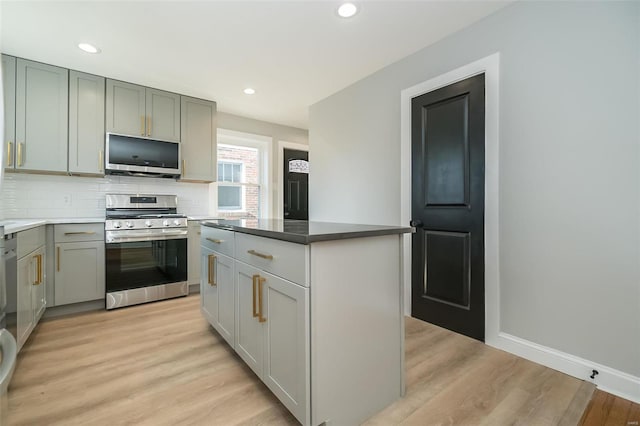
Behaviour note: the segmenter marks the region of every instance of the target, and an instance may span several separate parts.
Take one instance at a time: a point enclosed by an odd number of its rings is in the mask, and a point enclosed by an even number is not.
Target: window
[[[218,206],[219,210],[242,210],[243,206],[242,201],[242,187],[238,186],[228,186],[220,185],[218,191]],[[243,163],[234,163],[223,161],[218,161],[218,182],[226,182],[241,183],[242,181],[241,177],[243,172]]]
[[[234,219],[239,218],[256,218],[268,216],[268,192],[265,185],[268,181],[267,169],[270,138],[219,129],[218,134],[218,145],[217,156],[218,160],[217,199],[218,216]]]

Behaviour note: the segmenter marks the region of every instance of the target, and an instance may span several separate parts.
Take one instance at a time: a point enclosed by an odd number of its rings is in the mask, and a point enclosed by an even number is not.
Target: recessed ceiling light
[[[243,92],[248,95],[252,95],[255,94],[255,90],[252,88],[245,88]]]
[[[95,53],[100,53],[100,49],[88,43],[79,43],[78,46],[80,49],[88,53],[97,54]]]
[[[352,3],[346,2],[348,3],[343,3],[338,9],[338,15],[344,18],[348,18],[354,16],[357,12],[358,10],[356,5]]]

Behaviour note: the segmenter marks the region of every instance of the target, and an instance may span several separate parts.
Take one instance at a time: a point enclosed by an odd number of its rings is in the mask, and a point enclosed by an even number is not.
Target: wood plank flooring
[[[37,328],[20,354],[9,397],[10,425],[284,425],[298,423],[200,315],[198,295],[188,297],[107,312],[95,312],[44,321]],[[513,425],[577,425],[595,388],[574,378],[495,349],[468,338],[411,318],[406,318],[406,396],[368,420],[367,425]]]
[[[640,405],[624,399],[599,390],[596,390],[592,399],[584,413],[580,421],[580,426],[599,426],[603,425],[610,426],[638,426],[640,423]]]

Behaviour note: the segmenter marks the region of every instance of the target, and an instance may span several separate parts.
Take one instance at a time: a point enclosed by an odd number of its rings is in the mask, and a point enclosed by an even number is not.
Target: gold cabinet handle
[[[74,232],[65,232],[64,234],[65,236],[70,235],[93,235],[97,233],[93,231],[76,231]]]
[[[11,141],[10,140],[7,144],[7,156],[6,165],[7,167],[11,167],[13,164],[12,152],[13,150],[13,142]]]
[[[208,237],[205,239],[207,240],[214,243],[219,244],[223,243],[225,241],[223,240],[217,239],[213,239]]]
[[[265,278],[261,277],[259,277],[258,284],[258,314],[259,322],[262,323],[266,322],[267,320],[268,319],[263,316],[263,285],[266,280]]]
[[[151,134],[151,116],[148,116],[147,119],[147,134],[150,138]]]
[[[141,136],[145,136],[145,117],[143,116],[140,117],[141,121]]]
[[[212,286],[216,286],[215,279],[215,272],[214,270],[215,266],[215,262],[216,256],[212,254],[208,255],[208,284]]]
[[[40,254],[38,256],[38,281],[40,285],[43,281],[43,256],[44,255]]]
[[[182,162],[182,175],[184,176],[186,173],[186,160],[183,159]]]
[[[32,284],[35,285],[40,285],[42,282],[42,254],[38,254],[34,256],[34,257],[36,261],[36,281]]]
[[[248,250],[247,253],[254,255],[261,258],[269,260],[273,260],[273,256],[269,254],[265,254],[258,252],[254,250]]]
[[[257,282],[260,278],[260,276],[256,274],[257,275],[253,275],[252,280],[252,286],[253,284],[252,292],[252,296],[253,318],[258,317],[256,298]]]
[[[56,249],[57,253],[56,254],[56,263],[57,267],[56,268],[59,273],[60,269],[60,246],[57,246]]]
[[[17,146],[17,164],[19,167],[23,166],[23,143],[18,143]]]
[[[99,151],[98,166],[99,166],[98,168],[99,172],[102,172],[104,169],[103,155],[103,151],[101,150]]]

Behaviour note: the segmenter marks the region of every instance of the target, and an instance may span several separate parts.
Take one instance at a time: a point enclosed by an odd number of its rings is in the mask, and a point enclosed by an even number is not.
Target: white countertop
[[[213,220],[220,220],[225,219],[221,217],[209,216],[194,216],[188,215],[187,218],[190,221],[194,221]]]
[[[38,226],[52,224],[90,223],[103,223],[106,219],[96,217],[88,218],[52,218],[40,219],[36,218],[32,219],[8,219],[0,221],[0,226],[4,227],[4,234],[14,233],[30,229]]]

